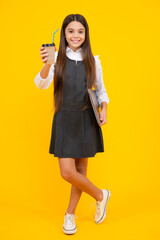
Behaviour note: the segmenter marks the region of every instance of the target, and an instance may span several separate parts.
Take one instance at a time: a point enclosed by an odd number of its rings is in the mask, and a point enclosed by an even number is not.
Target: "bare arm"
[[[44,79],[47,77],[51,66],[51,64],[44,64],[44,65],[41,71],[40,72],[40,76]]]
[[[107,112],[107,101],[106,103],[105,101],[101,103],[101,110],[106,110]]]

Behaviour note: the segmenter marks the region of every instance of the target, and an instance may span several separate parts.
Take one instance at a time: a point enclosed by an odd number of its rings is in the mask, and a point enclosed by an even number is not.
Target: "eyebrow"
[[[75,30],[73,28],[69,28],[68,30]],[[81,29],[77,29],[80,30],[85,30],[83,28],[79,28]]]

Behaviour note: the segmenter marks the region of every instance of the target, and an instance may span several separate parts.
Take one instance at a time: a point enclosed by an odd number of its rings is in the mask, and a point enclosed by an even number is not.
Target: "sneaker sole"
[[[111,195],[110,191],[106,189],[108,192],[109,193],[106,200],[105,207],[102,217],[98,222],[95,222],[98,224],[102,222],[103,222],[104,218],[105,220],[107,209],[107,204]]]
[[[63,228],[63,232],[66,234],[73,234],[77,232],[77,226],[75,229],[69,230],[64,229],[64,226]]]

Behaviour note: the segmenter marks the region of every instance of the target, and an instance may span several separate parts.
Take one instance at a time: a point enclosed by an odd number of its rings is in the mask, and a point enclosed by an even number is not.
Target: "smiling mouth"
[[[79,40],[77,41],[71,40],[72,42],[77,43],[81,41]]]

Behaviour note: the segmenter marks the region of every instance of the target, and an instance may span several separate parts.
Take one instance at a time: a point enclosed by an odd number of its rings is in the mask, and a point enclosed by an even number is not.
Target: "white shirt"
[[[98,100],[99,105],[101,105],[101,103],[105,101],[108,104],[110,101],[107,94],[103,81],[103,77],[101,63],[99,59],[98,60],[99,55],[97,55],[93,57],[95,57],[96,65],[96,75],[97,79],[95,83],[95,89]],[[50,85],[53,80],[54,74],[54,70],[55,64],[53,64],[52,64],[49,71],[48,75],[45,79],[40,76],[40,72],[37,74],[34,80],[35,83],[38,88],[43,89],[47,89]],[[67,57],[73,60],[77,61],[83,60],[82,55],[82,48],[78,49],[75,53],[71,48],[70,49],[67,45],[66,49],[66,53]],[[55,55],[55,63],[57,58],[58,53],[56,50]]]

